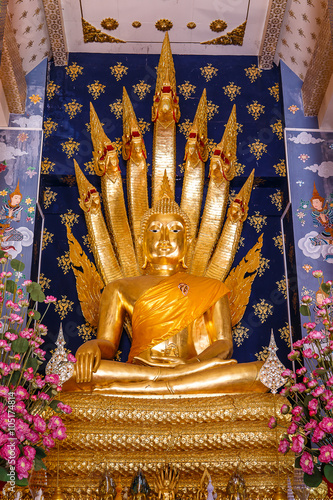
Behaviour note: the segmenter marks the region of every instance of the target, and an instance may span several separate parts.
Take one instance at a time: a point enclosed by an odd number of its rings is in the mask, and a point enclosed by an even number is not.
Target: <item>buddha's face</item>
[[[177,266],[186,254],[186,232],[185,223],[182,217],[177,214],[153,214],[148,220],[144,236],[143,248],[147,259],[150,264],[157,265],[164,265],[172,267]]]

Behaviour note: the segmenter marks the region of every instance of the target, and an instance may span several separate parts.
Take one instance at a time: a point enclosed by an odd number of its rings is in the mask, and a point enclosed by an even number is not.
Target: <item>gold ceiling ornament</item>
[[[242,46],[244,38],[246,25],[247,21],[244,21],[243,23],[233,30],[222,36],[214,39],[203,42],[200,43],[202,44],[221,45],[237,45]]]
[[[117,20],[113,18],[105,18],[100,23],[103,28],[112,31],[110,30],[114,30],[118,28],[119,24]]]
[[[132,23],[132,27],[136,28],[140,28],[141,26],[141,22],[139,21],[133,21]]]
[[[196,23],[194,22],[190,22],[188,23],[187,24],[187,28],[192,30],[193,29],[197,28],[196,27]]]
[[[102,43],[108,42],[109,43],[126,43],[124,40],[118,39],[109,35],[104,33],[96,28],[91,24],[82,18],[82,26],[84,39],[84,43],[91,43],[95,42]]]
[[[224,20],[220,19],[216,19],[210,23],[210,27],[211,31],[216,32],[220,32],[224,31],[227,27],[227,23]]]
[[[165,32],[170,30],[173,26],[173,24],[170,20],[166,19],[159,19],[155,24],[155,28],[156,26],[157,30]]]

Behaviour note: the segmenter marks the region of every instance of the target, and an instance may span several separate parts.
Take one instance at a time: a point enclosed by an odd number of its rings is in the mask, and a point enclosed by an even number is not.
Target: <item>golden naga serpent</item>
[[[106,135],[91,103],[90,118],[95,173],[101,177],[102,198],[105,211],[106,223],[102,213],[100,196],[93,185],[89,182],[74,159],[75,169],[79,193],[79,203],[84,213],[96,266],[89,260],[67,226],[67,233],[73,270],[75,274],[78,296],[85,319],[93,327],[97,327],[99,305],[102,289],[114,279],[143,275],[140,230],[141,219],[149,207],[147,183],[147,169],[145,144],[129,97],[124,87],[123,94],[123,123],[122,154],[127,163],[127,189],[128,211],[125,204],[122,179],[115,145]],[[211,156],[208,191],[200,225],[200,217],[205,177],[205,163],[208,159],[207,136],[207,106],[206,91],[204,90],[191,127],[185,149],[183,186],[180,207],[190,218],[192,242],[187,254],[186,263],[191,274],[223,280],[231,292],[229,298],[233,326],[237,324],[243,316],[248,303],[252,284],[258,269],[262,244],[262,236],[237,267],[230,270],[237,250],[242,229],[248,213],[248,206],[254,178],[253,170],[238,194],[230,204],[224,224],[229,192],[230,181],[234,178],[236,169],[237,127],[235,105],[232,110],[222,138]],[[168,36],[166,32],[158,65],[156,87],[152,110],[154,128],[152,174],[152,207],[158,201],[162,184],[169,191],[168,195],[174,200],[176,176],[176,125],[180,117],[179,102],[176,92],[175,70]],[[131,328],[127,321],[126,328],[131,336]]]

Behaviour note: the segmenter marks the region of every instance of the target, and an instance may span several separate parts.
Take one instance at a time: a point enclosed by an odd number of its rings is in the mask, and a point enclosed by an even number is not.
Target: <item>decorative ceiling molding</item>
[[[304,108],[304,114],[307,116],[314,116],[318,114],[321,105],[324,97],[331,77],[333,72],[333,59],[332,36],[330,19],[328,9],[327,12],[323,19],[322,25],[312,58],[302,86],[302,92]]]
[[[245,22],[243,23],[233,30],[229,32],[225,35],[223,35],[217,38],[203,42],[201,42],[201,44],[212,45],[237,45],[242,46],[244,38],[247,21],[243,21]]]
[[[0,75],[8,107],[10,113],[23,114],[25,111],[25,107],[27,91],[26,82],[21,59],[10,20],[7,14],[5,23],[2,52],[0,70]]]
[[[271,69],[273,66],[273,62],[276,50],[277,45],[286,7],[287,0],[272,0],[269,9],[266,20],[266,24],[265,35],[262,44],[259,56],[259,67],[262,69]]]
[[[58,0],[43,0],[45,15],[48,29],[52,52],[54,62],[55,66],[63,66],[67,65],[68,61],[68,56],[66,40],[61,8],[60,1]]]
[[[116,38],[103,32],[95,27],[84,19],[82,17],[82,26],[84,43],[91,43],[95,42],[102,43],[126,43],[125,41]]]

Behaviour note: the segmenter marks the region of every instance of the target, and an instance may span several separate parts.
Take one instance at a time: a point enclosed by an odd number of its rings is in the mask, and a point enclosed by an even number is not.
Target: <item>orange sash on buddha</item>
[[[229,291],[223,283],[215,279],[195,276],[182,272],[168,277],[155,286],[146,291],[138,300],[135,305],[132,319],[133,341],[129,355],[128,362],[132,362],[135,356],[169,338],[186,327],[204,313]]]

